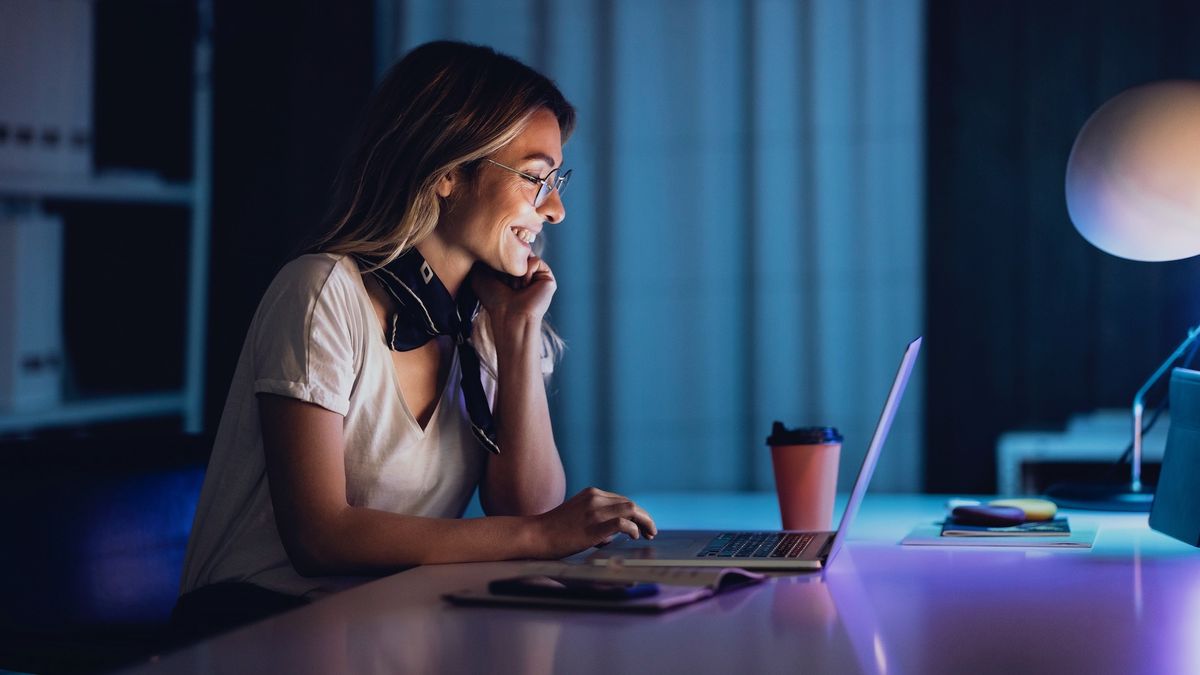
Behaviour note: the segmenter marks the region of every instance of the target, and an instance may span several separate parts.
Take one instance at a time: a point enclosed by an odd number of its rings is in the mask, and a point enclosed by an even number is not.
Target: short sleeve
[[[361,364],[362,307],[355,284],[360,282],[342,259],[321,254],[303,256],[287,264],[270,285],[257,311],[250,332],[255,393],[275,394],[312,403],[344,416],[348,412],[350,396]]]

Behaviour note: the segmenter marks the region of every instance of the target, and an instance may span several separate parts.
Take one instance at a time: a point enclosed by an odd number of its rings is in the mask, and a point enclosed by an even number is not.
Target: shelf
[[[194,198],[194,189],[191,183],[168,182],[149,175],[128,175],[70,176],[0,173],[0,198],[45,198],[84,201],[109,201],[190,206]]]
[[[176,300],[174,277],[166,289],[184,313],[183,346],[171,345],[172,355],[179,351],[181,378],[138,383],[137,377],[109,371],[97,381],[73,380],[81,391],[121,390],[138,394],[99,396],[63,402],[49,409],[24,412],[0,411],[0,434],[18,434],[61,427],[100,425],[112,421],[179,417],[186,432],[200,433],[204,422],[205,351],[211,200],[213,17],[212,0],[190,0],[179,3],[144,1],[117,3],[72,0],[71,7],[87,9],[89,44],[77,52],[88,59],[88,87],[62,87],[63,101],[54,104],[85,113],[87,138],[92,139],[89,158],[48,156],[5,163],[0,173],[0,217],[8,221],[45,214],[61,220],[64,240],[85,241],[97,233],[107,235],[114,246],[155,247],[128,236],[132,228],[169,227],[173,243],[183,241],[185,248],[174,246],[171,259],[185,288]],[[58,115],[43,91],[50,75],[67,64],[55,50],[42,49],[30,59],[0,69],[20,75],[12,84],[23,92],[38,120],[66,124],[77,120]],[[54,14],[36,17],[39,30],[53,31],[57,41],[76,45],[83,29],[63,22]],[[39,310],[41,315],[81,316],[80,306],[62,303]],[[137,287],[120,288],[130,303],[137,302]],[[80,364],[63,360],[80,372]]]
[[[0,433],[31,430],[48,427],[170,415],[187,413],[186,398],[181,392],[170,391],[148,394],[110,397],[64,403],[58,407],[44,410],[15,413],[0,413]]]

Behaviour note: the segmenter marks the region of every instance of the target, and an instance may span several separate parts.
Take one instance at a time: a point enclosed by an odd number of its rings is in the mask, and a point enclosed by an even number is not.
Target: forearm
[[[507,322],[495,330],[498,367],[498,386],[494,413],[500,454],[489,457],[486,476],[481,489],[481,501],[488,514],[527,515],[542,513],[562,503],[565,492],[565,475],[553,436],[544,379],[541,371],[542,341],[540,320],[525,319]]]
[[[538,520],[530,517],[493,517],[470,519],[435,518],[397,514],[373,509],[347,506],[320,523],[311,524],[293,538],[293,545],[288,547],[289,556],[299,572],[307,576],[326,575],[375,574],[413,565],[504,560],[544,557],[546,551]]]

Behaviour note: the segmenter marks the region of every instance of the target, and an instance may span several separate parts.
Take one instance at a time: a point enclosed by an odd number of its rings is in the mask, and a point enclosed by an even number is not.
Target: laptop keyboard
[[[717,535],[698,553],[696,557],[709,558],[799,558],[814,538],[814,534],[770,532],[728,532]]]

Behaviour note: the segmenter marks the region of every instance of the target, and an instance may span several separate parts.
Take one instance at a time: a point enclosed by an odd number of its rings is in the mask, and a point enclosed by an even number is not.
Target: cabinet
[[[7,399],[0,394],[0,436],[148,418],[176,418],[187,432],[202,428],[210,205],[212,2],[164,3],[147,0],[7,0],[0,7],[0,179],[0,226],[6,227],[0,255],[26,261],[23,270],[0,276],[1,320],[0,358],[7,364]]]

